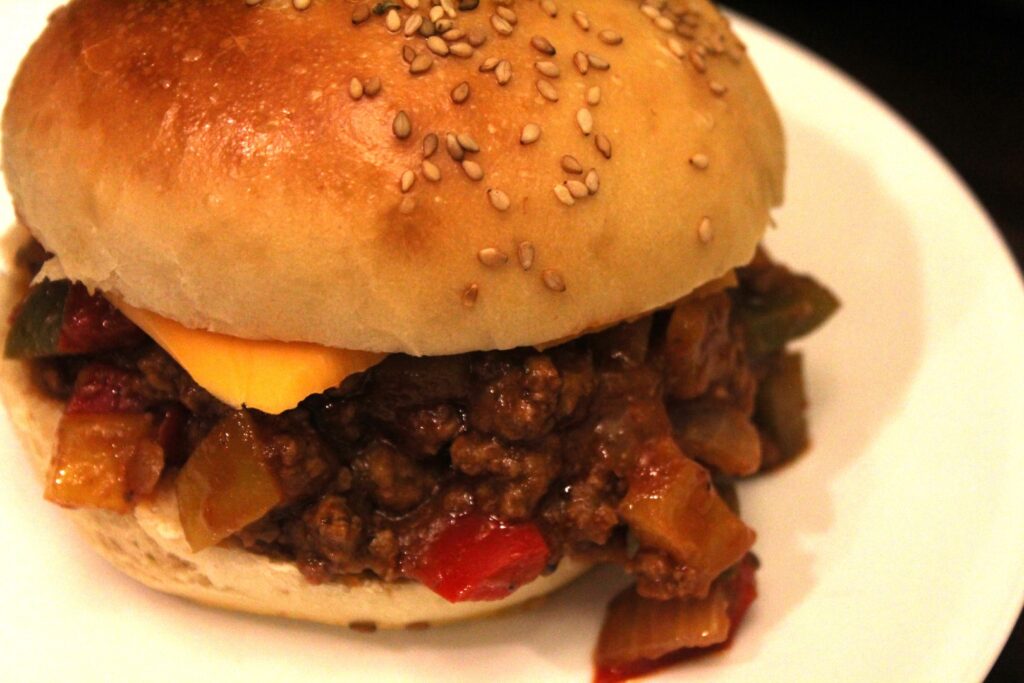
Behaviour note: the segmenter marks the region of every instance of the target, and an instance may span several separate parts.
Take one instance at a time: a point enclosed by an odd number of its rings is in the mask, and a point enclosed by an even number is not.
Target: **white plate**
[[[985,214],[951,170],[906,124],[848,79],[796,47],[747,22],[737,22],[784,115],[791,157],[788,201],[768,244],[785,260],[817,275],[839,293],[846,307],[828,327],[805,344],[812,400],[813,452],[784,471],[742,487],[745,516],[760,533],[760,597],[732,650],[665,673],[664,678],[724,681],[941,681],[979,680],[993,662],[1021,605],[1024,586],[1024,296],[1018,274]],[[0,662],[8,680],[245,681],[438,680],[588,680],[591,651],[614,574],[597,573],[560,594],[540,611],[431,632],[368,635],[224,613],[153,593],[116,574],[80,543],[60,511],[44,502],[6,422],[0,426],[4,454],[0,467]],[[6,83],[45,16],[42,2],[0,0],[0,83]],[[0,224],[10,220],[7,200],[0,197]]]

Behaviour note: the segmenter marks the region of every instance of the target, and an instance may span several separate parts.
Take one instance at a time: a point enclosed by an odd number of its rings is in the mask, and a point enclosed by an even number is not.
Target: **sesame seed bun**
[[[55,13],[16,77],[3,118],[4,171],[18,214],[47,249],[57,254],[69,276],[185,324],[242,337],[308,341],[341,348],[429,355],[541,344],[651,311],[749,259],[782,192],[783,142],[779,120],[742,46],[719,13],[704,0],[645,4],[599,0],[491,3],[430,22],[425,0],[415,14],[404,5],[379,17],[365,4],[316,0],[302,12],[288,0],[201,0],[130,4],[115,0],[76,0]]]
[[[79,532],[92,548],[119,570],[151,588],[201,603],[221,608],[357,628],[398,628],[436,625],[480,617],[533,603],[588,571],[590,564],[565,558],[554,572],[531,582],[501,601],[451,603],[414,581],[389,584],[368,579],[317,585],[310,584],[291,562],[272,559],[233,547],[212,547],[195,554],[189,549],[181,529],[173,486],[164,485],[155,499],[139,503],[132,514],[121,515],[99,510],[67,510]],[[0,393],[9,418],[39,478],[47,476],[64,404],[43,396],[33,385],[27,363],[0,359]],[[11,275],[10,265],[0,281],[0,304],[8,311],[28,284]],[[5,237],[4,251],[9,255],[24,240],[24,230],[15,230]],[[6,336],[6,316],[0,316],[0,335]]]

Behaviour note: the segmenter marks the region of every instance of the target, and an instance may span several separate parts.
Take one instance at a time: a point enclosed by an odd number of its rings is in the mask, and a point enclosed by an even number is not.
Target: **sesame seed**
[[[416,50],[409,45],[404,45],[402,48],[402,58],[406,63],[411,64],[415,59],[417,55]]]
[[[431,161],[424,159],[421,165],[421,169],[423,174],[426,179],[432,182],[437,182],[441,180],[441,173],[439,168]]]
[[[577,10],[573,13],[572,17],[577,26],[584,31],[589,31],[590,27],[590,21],[586,14],[582,11]]]
[[[455,8],[452,4],[451,0],[440,0],[440,5],[445,13],[447,17],[454,19],[457,15]]]
[[[358,100],[362,98],[364,93],[364,87],[361,81],[357,78],[352,78],[349,85],[349,94],[353,100]]]
[[[437,134],[431,133],[423,138],[423,155],[424,159],[430,158],[437,151],[439,144],[439,140]]]
[[[468,42],[474,47],[478,48],[484,45],[487,40],[487,36],[483,31],[476,29],[470,31],[467,37]]]
[[[500,61],[497,57],[488,57],[480,64],[479,71],[483,73],[494,71],[498,65]]]
[[[483,180],[484,174],[482,167],[477,163],[467,159],[462,162],[462,167],[467,176],[474,181],[478,181]]]
[[[590,169],[585,176],[584,181],[589,193],[592,195],[596,194],[600,188],[600,179],[596,169]]]
[[[447,133],[445,137],[447,151],[452,159],[457,162],[461,162],[465,156],[465,152],[459,144],[456,135],[453,133]]]
[[[507,211],[511,205],[511,201],[507,194],[501,190],[494,188],[490,188],[487,192],[488,197],[493,207],[499,211]]]
[[[415,210],[416,202],[414,198],[410,195],[406,195],[399,205],[399,212],[404,215],[410,214]]]
[[[506,85],[512,78],[513,72],[511,63],[507,60],[501,60],[497,65],[495,71],[496,78],[499,85]]]
[[[353,9],[351,21],[353,25],[359,25],[369,19],[371,13],[369,7],[365,5],[359,5]]]
[[[467,152],[476,153],[480,152],[480,147],[469,134],[461,133],[456,135],[457,143]]]
[[[610,30],[603,30],[598,33],[598,37],[601,42],[610,45],[620,45],[623,41],[623,37],[617,32]]]
[[[709,164],[709,159],[707,155],[698,153],[690,157],[689,162],[693,167],[699,170],[704,170],[708,168]]]
[[[416,178],[415,172],[411,170],[407,170],[401,175],[400,182],[400,187],[402,192],[405,193],[409,191],[413,186],[415,184]]]
[[[499,5],[496,9],[496,13],[512,25],[516,25],[518,22],[518,18],[515,12],[509,7]]]
[[[514,30],[514,26],[505,19],[497,14],[491,15],[491,24],[495,31],[501,35],[508,36],[512,34]]]
[[[446,56],[449,52],[449,48],[447,43],[439,36],[434,35],[426,39],[426,45],[431,52],[440,56]]]
[[[542,272],[542,279],[545,285],[549,290],[560,293],[566,291],[566,285],[563,275],[558,271],[553,269],[549,269]]]
[[[714,232],[710,218],[705,216],[701,220],[698,227],[698,236],[701,243],[708,244],[714,239]]]
[[[254,6],[259,4],[263,1],[261,0],[245,0],[246,5],[250,6]]]
[[[409,8],[414,10],[419,8],[419,0],[403,0],[405,5]]]
[[[293,7],[297,10],[303,10],[308,9],[311,4],[311,0],[292,0]]]
[[[430,10],[428,14],[431,21],[435,23],[443,18],[445,13],[442,7],[434,5]]]
[[[723,84],[717,81],[711,81],[709,84],[709,88],[713,94],[720,97],[726,94],[728,88]]]
[[[405,36],[409,37],[417,33],[422,26],[423,22],[423,16],[418,14],[411,14],[404,24],[403,32]]]
[[[675,22],[663,15],[658,17],[654,20],[654,24],[659,28],[665,31],[670,31],[674,30],[676,26]]]
[[[475,48],[467,42],[460,42],[462,41],[453,43],[449,46],[450,54],[465,59],[475,55]]]
[[[612,146],[610,141],[604,134],[598,134],[595,139],[595,144],[597,148],[606,159],[611,159],[612,155]]]
[[[393,121],[393,132],[396,137],[401,140],[407,139],[412,134],[412,124],[407,114],[404,110],[398,112],[398,113]]]
[[[577,69],[582,75],[586,75],[588,73],[590,64],[586,53],[582,52],[576,52],[573,57],[573,62]]]
[[[582,199],[590,194],[588,189],[584,183],[578,180],[569,180],[564,183],[565,185],[574,199]]]
[[[462,302],[465,307],[470,308],[474,307],[478,299],[479,293],[479,286],[476,284],[472,284],[467,286],[462,295]]]
[[[396,9],[392,9],[387,13],[385,22],[387,29],[391,32],[398,32],[402,26],[401,17]]]
[[[458,41],[465,36],[465,32],[458,28],[454,28],[447,31],[443,34],[442,38],[447,41],[452,42]]]
[[[599,70],[608,70],[610,67],[610,63],[600,56],[592,53],[589,53],[587,57],[590,67]]]
[[[435,33],[439,34],[443,34],[449,30],[454,26],[454,22],[447,18],[441,18],[435,22]]]
[[[558,51],[547,38],[539,35],[536,35],[531,38],[531,44],[535,49],[543,54],[550,56],[554,56]]]
[[[541,135],[541,129],[539,125],[535,123],[528,123],[522,130],[520,141],[522,145],[528,145],[537,141]]]
[[[649,18],[653,20],[660,16],[660,12],[658,8],[648,4],[645,4],[640,7],[642,13],[643,13]]]
[[[459,0],[458,9],[460,11],[471,11],[477,9],[479,5],[479,0]]]
[[[557,64],[551,61],[537,61],[534,65],[537,71],[539,71],[541,74],[550,78],[558,78],[561,72]]]
[[[600,103],[602,94],[601,88],[598,86],[592,86],[588,91],[586,97],[587,103],[591,106],[596,106]]]
[[[561,167],[565,172],[573,174],[582,174],[583,168],[579,161],[574,157],[570,155],[566,155],[561,158]]]
[[[549,17],[555,18],[558,14],[558,8],[554,1],[555,0],[541,0],[541,6],[543,10],[547,13]]]
[[[434,22],[428,15],[424,20],[419,30],[419,35],[423,37],[429,37],[436,34],[436,27]]]
[[[428,54],[420,54],[415,57],[410,64],[409,70],[412,74],[417,75],[429,71],[433,64],[433,58]]]
[[[454,103],[458,104],[462,104],[469,98],[470,92],[469,82],[463,81],[454,88],[451,92],[451,98]]]
[[[528,271],[532,268],[535,258],[535,249],[533,244],[527,240],[519,244],[517,248],[517,254],[520,265],[524,271]]]
[[[587,108],[583,108],[577,111],[576,120],[579,127],[584,136],[589,136],[593,131],[594,123],[592,113]]]
[[[379,94],[382,88],[382,83],[380,77],[371,77],[364,85],[364,92],[366,96],[372,98]]]
[[[556,102],[560,99],[558,93],[555,87],[548,80],[539,79],[536,83],[537,90],[543,98],[551,102]]]
[[[553,191],[559,201],[568,206],[572,206],[575,204],[575,200],[567,187],[562,184],[554,186]]]
[[[699,73],[705,73],[707,68],[706,62],[703,56],[696,51],[689,51],[689,59],[695,70]]]
[[[506,264],[509,259],[508,255],[497,248],[493,247],[489,247],[480,250],[478,253],[478,260],[485,266],[493,268],[500,267]]]
[[[682,59],[686,56],[686,48],[680,40],[674,37],[668,38],[668,45],[669,49],[677,58]]]

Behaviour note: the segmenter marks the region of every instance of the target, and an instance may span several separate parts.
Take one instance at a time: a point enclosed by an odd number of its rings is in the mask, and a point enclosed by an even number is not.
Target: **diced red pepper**
[[[189,411],[179,403],[169,403],[156,411],[157,421],[157,433],[156,440],[162,446],[168,464],[176,465],[184,463],[187,456],[186,429],[189,417]]]
[[[145,401],[139,390],[139,383],[134,375],[124,370],[104,364],[96,363],[87,366],[79,372],[72,394],[66,409],[66,414],[84,414],[139,413],[144,411]]]
[[[133,345],[142,342],[146,335],[100,294],[91,295],[83,285],[76,283],[71,286],[65,304],[63,322],[58,343],[58,352],[67,354],[88,353]]]
[[[533,523],[507,524],[487,516],[472,514],[456,518],[437,535],[414,561],[406,573],[451,602],[499,600],[506,597],[523,585],[536,579],[546,567],[550,549],[537,527]]]

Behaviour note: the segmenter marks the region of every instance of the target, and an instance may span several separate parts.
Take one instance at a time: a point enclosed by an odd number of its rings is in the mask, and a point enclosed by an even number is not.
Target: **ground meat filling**
[[[566,554],[620,563],[635,576],[640,594],[662,599],[699,593],[693,571],[664,550],[636,543],[619,512],[639,445],[660,437],[674,438],[686,454],[702,462],[722,491],[733,476],[750,475],[762,467],[762,455],[781,460],[770,426],[760,422],[759,385],[782,361],[782,350],[754,357],[748,352],[744,324],[734,312],[736,294],[727,289],[690,296],[671,309],[543,351],[528,349],[427,358],[392,355],[379,365],[281,415],[251,414],[262,436],[263,455],[283,490],[283,502],[230,540],[253,552],[294,560],[308,580],[319,583],[370,574],[390,581],[408,578],[402,560],[426,543],[439,520],[474,511],[511,523],[533,522],[540,530],[551,551],[551,568]],[[170,477],[219,420],[232,411],[204,391],[160,348],[149,342],[126,350],[33,361],[36,383],[49,394],[65,399],[82,370],[97,361],[117,367],[133,377],[130,395],[148,406],[167,406],[184,425],[166,460]],[[724,454],[706,435],[725,421],[736,448]]]

